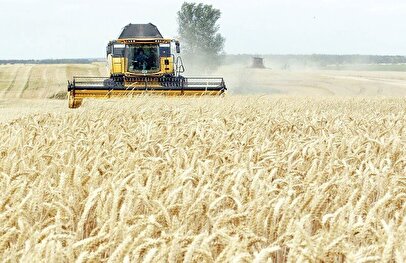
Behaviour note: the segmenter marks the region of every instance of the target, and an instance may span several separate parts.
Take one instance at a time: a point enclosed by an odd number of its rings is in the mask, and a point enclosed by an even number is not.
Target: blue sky
[[[213,0],[200,2],[211,4],[222,10],[221,32],[226,39],[225,51],[230,54],[366,54],[391,55],[406,55],[406,1],[396,0],[379,1],[375,0],[264,0],[236,1]],[[49,0],[0,0],[1,8],[0,13],[1,33],[0,50],[0,59],[84,58],[91,57],[104,57],[106,42],[117,37],[122,27],[129,23],[155,23],[165,37],[177,37],[176,14],[183,1],[174,0],[166,1],[155,1],[119,0],[115,1],[99,0],[67,0],[63,1]]]

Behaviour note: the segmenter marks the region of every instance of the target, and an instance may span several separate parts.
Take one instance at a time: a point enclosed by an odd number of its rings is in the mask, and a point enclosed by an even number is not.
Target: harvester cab
[[[110,77],[73,77],[73,81],[68,81],[69,108],[75,108],[80,107],[84,98],[97,98],[126,97],[144,93],[179,96],[186,95],[222,95],[226,90],[225,82],[223,78],[212,78],[208,77],[196,78],[187,78],[181,75],[185,70],[182,59],[180,55],[180,43],[176,40],[163,38],[161,34],[155,25],[150,24],[130,24],[124,27],[118,39],[109,42],[106,49]]]

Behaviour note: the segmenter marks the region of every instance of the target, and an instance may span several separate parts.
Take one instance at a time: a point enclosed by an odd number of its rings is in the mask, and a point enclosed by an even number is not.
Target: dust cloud
[[[241,94],[245,95],[252,94],[285,95],[302,96],[406,96],[406,76],[404,72],[388,71],[369,71],[347,70],[337,70],[321,69],[316,65],[310,65],[304,66],[300,64],[291,64],[289,68],[285,68],[280,65],[274,65],[266,64],[264,69],[259,69],[253,68],[248,64],[239,64],[225,65],[220,67],[210,75],[224,77],[229,94]]]

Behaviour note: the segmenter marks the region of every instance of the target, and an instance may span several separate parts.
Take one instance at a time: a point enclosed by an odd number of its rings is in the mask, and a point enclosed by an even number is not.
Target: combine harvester
[[[179,42],[173,39],[164,39],[155,25],[150,24],[130,24],[124,27],[118,39],[109,42],[107,46],[107,58],[110,74],[110,78],[102,77],[73,77],[73,81],[68,81],[68,86],[69,108],[76,108],[80,107],[84,98],[100,98],[127,97],[139,94],[153,94],[178,96],[187,95],[221,95],[227,90],[223,78],[212,78],[208,77],[196,78],[186,78],[181,75],[184,71],[184,67],[182,59],[179,55],[180,51],[180,46]]]

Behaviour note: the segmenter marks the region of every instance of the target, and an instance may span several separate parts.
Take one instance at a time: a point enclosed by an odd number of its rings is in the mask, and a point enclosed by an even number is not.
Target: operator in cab
[[[143,49],[141,48],[139,48],[138,51],[138,53],[135,59],[136,64],[136,68],[139,70],[146,70],[147,66],[148,58],[145,54]]]

